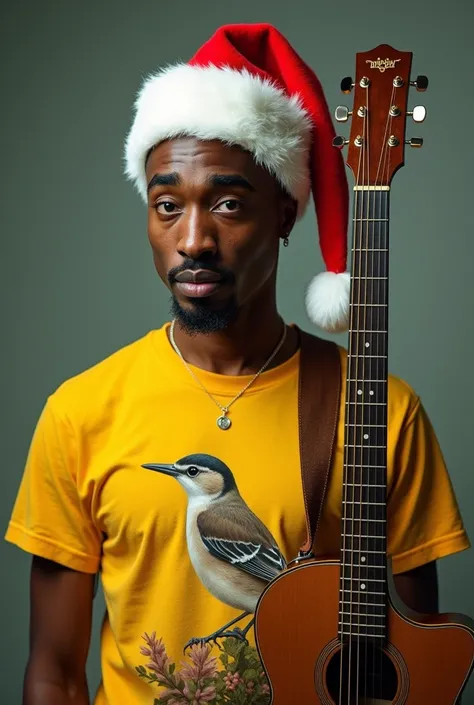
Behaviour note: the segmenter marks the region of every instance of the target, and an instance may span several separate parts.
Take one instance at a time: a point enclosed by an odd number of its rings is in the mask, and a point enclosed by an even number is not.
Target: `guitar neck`
[[[388,303],[388,271],[389,189],[354,190],[353,236],[350,317],[347,376],[342,523],[340,606],[339,636],[343,640],[360,635],[375,640],[385,639],[386,573],[387,401]]]

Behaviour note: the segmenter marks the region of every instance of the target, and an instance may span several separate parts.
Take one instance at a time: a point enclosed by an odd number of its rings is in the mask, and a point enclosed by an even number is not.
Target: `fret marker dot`
[[[364,439],[366,439],[366,441],[369,437],[369,435],[368,434],[364,434]]]
[[[362,395],[362,390],[358,389],[360,390],[357,390],[357,394],[360,395]]]
[[[372,397],[374,395],[374,391],[372,390],[370,390],[369,393]]]
[[[363,582],[361,585],[361,589],[364,590],[365,590],[366,586]]]
[[[361,562],[365,562],[366,561],[366,557],[364,556],[361,557]]]
[[[365,345],[366,348],[370,347],[370,343],[368,342],[366,342]]]

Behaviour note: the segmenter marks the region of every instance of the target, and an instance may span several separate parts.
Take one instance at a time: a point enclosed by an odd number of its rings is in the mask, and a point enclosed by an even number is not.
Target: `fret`
[[[354,604],[351,601],[349,610],[346,608],[341,610],[339,613],[340,618],[352,615],[353,616],[358,616],[366,618],[371,618],[381,620],[386,618],[386,605],[377,603],[360,603],[358,602]],[[360,611],[360,608],[373,605],[381,611],[379,612],[373,611]]]
[[[381,535],[366,534],[358,533],[355,535],[352,534],[352,532],[342,532],[342,536],[344,540],[347,539],[365,539],[378,540],[386,538]],[[364,551],[364,549],[359,549],[353,548],[350,550],[355,550],[360,551],[358,550]]]
[[[360,517],[350,516],[344,515],[343,520],[344,524],[346,528],[348,522],[352,522],[352,521],[356,522],[377,523],[382,524],[386,523],[386,519],[373,518],[369,517]],[[353,509],[357,508],[360,505],[352,504]],[[347,528],[344,533],[352,533],[352,531],[347,531]]]
[[[377,607],[381,608],[386,609],[386,605],[385,603],[377,602],[363,602],[365,603],[360,603],[364,606]],[[341,600],[341,604],[348,604],[353,605],[354,603],[350,600]],[[340,611],[340,614],[344,612],[344,609]],[[357,603],[358,606],[360,604],[358,603]]]
[[[382,384],[386,384],[386,380],[384,379],[357,379],[348,377],[346,381],[349,382],[362,385],[363,384],[367,383]]]
[[[381,270],[366,277],[362,276],[364,265],[369,263],[372,258],[370,251],[359,251],[357,259],[357,267],[354,271],[355,276],[351,280],[351,287],[352,301],[371,300],[375,297],[381,301],[387,301],[388,297],[388,279],[386,270]],[[381,259],[380,255],[375,259]],[[383,264],[378,262],[381,266]]]
[[[370,627],[376,629],[385,629],[385,624],[379,624],[375,623],[370,625]],[[348,626],[350,626],[354,623],[350,621],[345,621],[339,620],[339,625]],[[369,626],[369,625],[361,623],[356,626],[360,627],[364,627]],[[351,615],[354,616],[358,616],[356,615]]]
[[[353,218],[356,219],[359,217],[381,217],[388,218],[389,214],[389,197],[387,191],[361,190],[357,190],[354,195]]]
[[[383,597],[385,597],[385,592],[372,590],[373,591],[367,590],[360,590],[349,588],[340,588],[340,592],[352,594],[363,595],[369,594],[370,595],[377,595]]]
[[[365,484],[368,478],[363,473],[363,467],[359,466],[365,466],[369,460],[374,464],[382,465],[386,463],[387,450],[386,446],[378,447],[371,446],[363,447],[356,447],[350,446],[345,448],[344,453],[344,465],[348,473],[347,478],[350,483],[360,483]],[[374,483],[380,483],[386,479],[382,473],[376,474],[372,473],[370,476]]]
[[[364,307],[356,307],[352,309],[351,318],[354,328],[360,326],[366,328],[386,330],[387,329],[388,315],[388,307],[384,306],[371,307],[366,306]],[[351,336],[352,339],[353,334]]]
[[[375,639],[384,639],[386,635],[382,634],[360,633],[361,632],[350,631],[348,632],[344,631],[340,633],[343,635],[341,636],[356,637],[367,637]]]
[[[372,406],[386,406],[386,402],[382,401],[368,401],[364,402],[356,401],[346,401],[347,405],[351,404],[355,404],[361,407]]]
[[[341,580],[345,580],[361,582],[372,582],[370,583],[376,582],[385,584],[387,582],[383,579],[376,579],[364,577],[357,578],[352,576],[343,576],[342,575]],[[363,590],[364,594],[367,591]]]
[[[385,464],[382,468],[372,468],[371,471],[365,470],[365,464],[359,463],[353,465],[349,462],[344,463],[344,482],[349,492],[345,492],[344,496],[351,501],[356,501],[364,498],[357,494],[357,488],[362,487],[370,488],[375,490],[378,486],[386,488],[386,468]],[[371,499],[381,499],[372,494],[366,498],[369,503]],[[374,450],[374,454],[379,452]],[[348,448],[348,453],[351,451]],[[376,463],[381,465],[383,463]]]
[[[357,535],[343,534],[342,537],[343,546],[345,551],[354,551],[364,553],[369,550],[379,550],[385,554],[385,536],[369,535]]]
[[[356,502],[358,503],[354,506],[362,505],[360,504],[365,505],[365,504],[370,507],[373,506],[385,507],[385,502]],[[346,504],[346,500],[344,498],[341,503]],[[347,504],[356,504],[353,502],[347,502]],[[385,485],[381,485],[381,487],[385,487]]]
[[[354,252],[362,252],[363,254],[367,253],[378,252],[384,252],[388,251],[388,248],[372,248],[369,250],[363,250],[362,251],[360,247],[354,247],[350,249]]]
[[[363,334],[359,335],[353,334],[348,354],[348,361],[355,360],[356,362],[359,357],[370,359],[374,356],[377,357],[387,357],[387,349],[385,339],[376,338],[372,339],[369,334]]]
[[[380,358],[387,359],[387,355],[385,354],[374,355],[362,353],[349,353],[348,355],[348,359],[355,358],[361,358],[365,359]]]
[[[352,267],[351,271],[354,277],[351,281],[351,291],[355,282],[359,282],[362,278],[365,282],[366,277],[388,277],[388,257],[386,253],[389,249],[380,247],[363,250],[356,247],[352,249]]]
[[[352,448],[363,448],[368,450],[373,449],[386,449],[386,445],[372,445],[366,444],[368,445],[360,444],[354,444],[349,443],[348,445],[347,443],[347,447]]]
[[[373,402],[351,403],[349,399],[346,405],[345,425],[356,427],[360,426],[368,428],[381,426],[386,427],[387,408],[384,402]]]

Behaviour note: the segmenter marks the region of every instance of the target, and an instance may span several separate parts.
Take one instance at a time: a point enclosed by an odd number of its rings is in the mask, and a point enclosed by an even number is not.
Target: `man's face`
[[[157,273],[173,294],[173,313],[189,332],[209,332],[223,329],[233,321],[244,307],[261,305],[264,311],[268,297],[274,297],[275,279],[280,239],[290,231],[295,217],[295,203],[288,197],[284,196],[272,176],[264,169],[256,165],[251,155],[237,147],[229,147],[218,141],[203,142],[193,138],[181,138],[162,143],[153,150],[147,161],[146,174],[149,185],[148,202],[148,232]]]

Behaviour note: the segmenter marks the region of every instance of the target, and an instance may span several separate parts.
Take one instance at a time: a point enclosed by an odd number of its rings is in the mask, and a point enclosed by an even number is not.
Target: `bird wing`
[[[217,505],[199,514],[197,522],[202,541],[211,555],[232,565],[266,582],[273,580],[286,566],[286,561],[276,542],[264,524],[241,501],[237,504],[226,503],[226,507]]]

